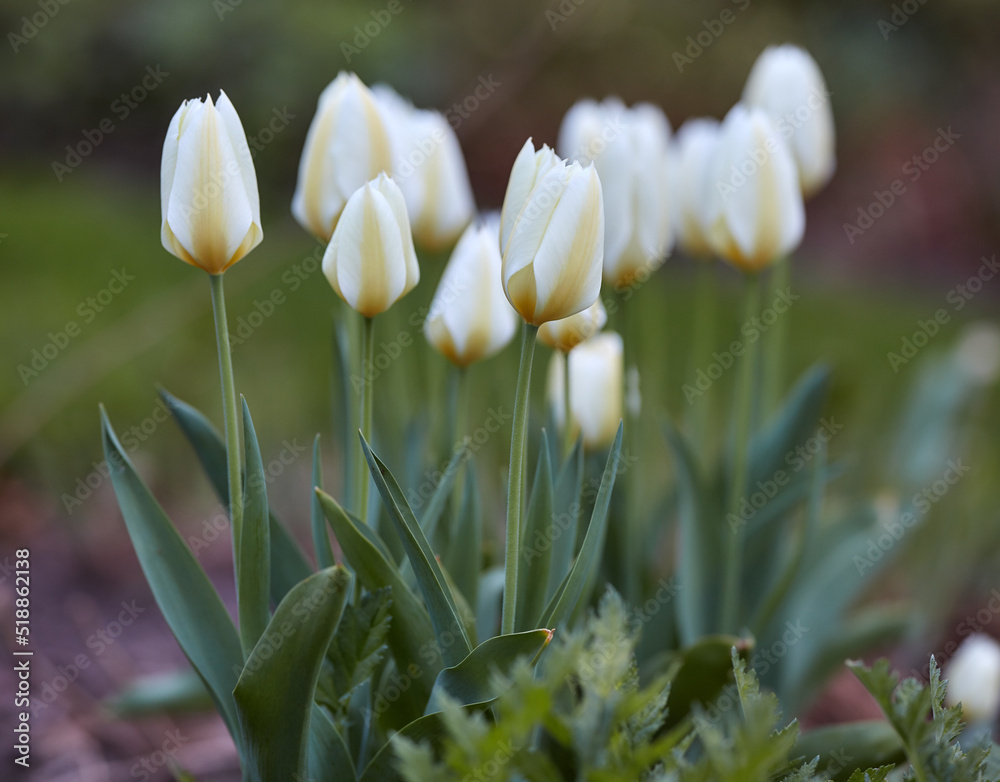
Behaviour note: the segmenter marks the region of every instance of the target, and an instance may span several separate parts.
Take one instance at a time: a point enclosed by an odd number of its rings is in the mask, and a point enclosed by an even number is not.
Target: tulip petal
[[[544,236],[535,256],[533,266],[537,290],[537,303],[532,322],[537,325],[546,321],[566,317],[590,306],[599,296],[604,245],[604,221],[601,183],[592,166],[580,171],[577,163],[568,170],[569,181],[544,229]]]
[[[176,167],[166,216],[174,239],[200,267],[211,273],[222,273],[235,259],[235,253],[243,246],[254,219],[250,198],[244,187],[243,178],[236,152],[209,96],[205,103],[193,104],[184,116],[178,145]]]

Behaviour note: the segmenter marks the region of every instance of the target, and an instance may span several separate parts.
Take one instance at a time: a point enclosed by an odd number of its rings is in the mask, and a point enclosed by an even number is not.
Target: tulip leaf
[[[242,746],[232,693],[244,660],[238,633],[212,584],[183,540],[138,474],[122,448],[102,405],[101,410],[103,447],[114,490],[131,540],[145,577],[164,618],[192,666],[204,682],[238,747]]]
[[[471,645],[459,612],[438,562],[425,536],[390,471],[372,451],[364,436],[360,434],[363,449],[373,477],[412,566],[418,585],[426,603],[445,664],[454,665],[471,652]]]
[[[313,491],[311,503],[311,529],[315,556],[320,569],[324,569],[333,565],[335,561],[325,519],[318,495]],[[314,439],[312,479],[314,488],[323,489],[320,442],[320,437],[318,433]]]
[[[355,762],[342,735],[324,710],[314,703],[309,726],[308,751],[307,760],[311,782],[354,782],[356,778]]]
[[[278,606],[270,623],[247,660],[233,693],[245,746],[244,763],[251,782],[267,782],[309,777],[308,748],[315,690],[321,666],[341,614],[351,579],[349,573],[340,565],[318,572],[296,585]]]
[[[517,592],[518,604],[516,612],[515,629],[522,630],[536,626],[543,610],[552,552],[553,497],[554,493],[548,439],[543,430],[542,444],[539,450],[538,461],[524,524],[525,528],[521,537],[520,566],[518,576],[519,583]]]
[[[443,669],[438,675],[425,711],[427,715],[442,709],[441,696],[445,695],[462,706],[485,706],[500,696],[496,674],[508,675],[515,662],[524,657],[532,658],[532,662],[551,640],[552,633],[544,628],[493,637],[479,645],[458,665]]]
[[[462,465],[469,456],[467,449],[461,448],[454,453],[444,471],[420,519],[420,524],[425,536],[429,541],[435,539],[435,534],[441,517],[451,496],[454,483]]]
[[[246,400],[242,395],[245,461],[246,466],[243,496],[243,519],[239,538],[238,599],[239,630],[245,656],[249,655],[266,628],[270,619],[269,589],[270,583],[268,509],[265,474],[259,446]]]
[[[678,541],[676,547],[675,571],[679,582],[677,613],[682,645],[689,645],[708,633],[712,619],[715,615],[715,585],[720,579],[718,557],[723,545],[719,535],[734,534],[726,525],[713,525],[706,508],[706,495],[696,456],[681,432],[669,421],[664,424],[664,433],[674,461],[679,519]]]
[[[170,394],[164,389],[160,389],[160,395],[194,450],[220,502],[228,508],[228,485],[226,451],[222,438],[204,415],[195,408]],[[270,552],[270,577],[271,601],[276,605],[293,586],[311,574],[313,570],[293,539],[273,514],[269,512]]]
[[[482,514],[474,466],[470,456],[465,473],[461,504],[445,557],[446,572],[450,573],[456,586],[470,605],[477,605],[480,573],[482,566]],[[489,637],[493,633],[477,623],[478,631],[481,637]]]
[[[366,767],[360,777],[358,782],[406,782],[398,767],[399,761],[395,746],[398,737],[402,737],[417,743],[428,743],[436,749],[440,748],[447,736],[447,731],[439,712],[421,717],[407,724],[383,745]]]
[[[213,708],[213,701],[202,680],[194,670],[187,668],[140,679],[132,682],[106,702],[107,707],[120,719],[127,719],[157,715],[209,711]]]
[[[479,575],[477,590],[476,613],[477,631],[480,637],[488,638],[498,634],[500,630],[500,622],[502,606],[502,596],[505,577],[503,565],[498,565],[485,570]]]
[[[545,595],[546,601],[551,599],[570,570],[575,550],[581,506],[580,502],[584,472],[584,456],[581,438],[578,438],[568,458],[561,468],[555,482],[553,507],[552,540],[548,580]]]
[[[568,620],[579,603],[583,599],[586,585],[598,566],[606,535],[609,506],[618,469],[624,425],[620,422],[615,439],[611,448],[595,502],[587,532],[580,550],[556,603],[550,612],[546,612],[541,624],[550,628],[556,628],[561,623]]]
[[[715,701],[724,687],[733,682],[733,650],[745,659],[751,650],[752,642],[729,635],[707,635],[673,655],[672,664],[678,667],[673,678],[667,705],[667,715],[664,727],[668,730],[677,725],[689,714],[695,703],[706,707]]]
[[[323,510],[345,558],[363,587],[373,592],[385,587],[391,589],[390,622],[387,641],[399,668],[403,669],[412,664],[418,666],[421,676],[415,676],[411,690],[422,706],[430,692],[431,684],[441,668],[440,659],[435,655],[428,655],[424,652],[434,644],[434,634],[427,611],[403,580],[374,531],[351,516],[331,497],[321,491],[317,491]]]

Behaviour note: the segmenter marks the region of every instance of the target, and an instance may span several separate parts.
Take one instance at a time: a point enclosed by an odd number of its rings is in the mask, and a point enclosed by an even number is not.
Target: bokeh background
[[[320,91],[341,69],[354,70],[366,83],[387,82],[419,105],[452,113],[481,209],[499,208],[513,156],[527,136],[553,144],[562,114],[579,98],[613,95],[660,104],[676,129],[689,116],[722,116],[739,97],[749,66],[766,45],[793,41],[810,49],[826,75],[838,128],[836,177],[808,206],[806,239],[793,258],[793,281],[802,298],[792,310],[790,369],[797,374],[819,359],[835,368],[830,412],[845,424],[831,448],[852,461],[847,483],[886,503],[908,454],[906,436],[938,425],[948,457],[965,458],[972,470],[899,545],[894,565],[865,600],[917,602],[922,620],[891,651],[904,669],[945,650],[963,616],[981,609],[1000,585],[995,332],[1000,277],[984,282],[958,312],[955,294],[1000,246],[1000,5],[986,0],[879,2],[647,2],[595,0],[426,2],[366,0],[268,3],[261,0],[7,0],[0,9],[0,251],[3,364],[0,382],[0,638],[12,640],[10,565],[15,548],[31,546],[33,567],[33,642],[39,650],[35,687],[70,679],[39,718],[35,747],[39,780],[169,779],[165,765],[141,768],[179,728],[177,759],[204,779],[230,779],[234,757],[223,730],[212,717],[118,719],[104,701],[137,677],[171,670],[183,662],[144,585],[101,465],[97,403],[104,403],[120,432],[134,426],[134,460],[183,532],[196,535],[218,510],[178,434],[156,405],[160,385],[221,420],[210,302],[205,276],[168,255],[159,244],[159,164],[163,133],[181,100],[223,88],[234,101],[256,153],[265,240],[226,277],[231,330],[256,311],[264,315],[235,353],[237,388],[248,396],[266,460],[323,434],[331,485],[337,487],[339,458],[332,408],[331,316],[337,301],[320,272],[302,264],[316,248],[289,213],[300,149]],[[675,256],[640,290],[643,416],[686,416],[682,384],[689,382],[694,262]],[[429,300],[446,256],[426,254],[421,285],[379,337],[411,333],[417,341],[378,378],[377,429],[386,442],[445,420],[444,366],[419,335],[419,308]],[[268,491],[278,514],[305,539],[310,478],[308,456],[279,469]],[[512,404],[516,346],[472,372],[474,411]],[[964,371],[957,414],[908,420],[905,408],[921,382],[944,388]],[[653,509],[669,494],[671,465],[652,425],[643,474]],[[737,274],[718,269],[720,349],[737,329]],[[911,361],[893,368],[887,357],[942,307],[950,318]],[[898,178],[906,189],[862,234],[845,231]],[[495,504],[508,442],[499,437],[483,449]],[[225,589],[229,549],[224,543],[206,548],[202,560]],[[932,163],[914,163],[943,131],[955,139]],[[724,414],[731,377],[710,391],[713,414]],[[276,290],[286,301],[270,310],[260,304]],[[422,454],[414,474],[434,466],[433,454]],[[835,686],[825,702],[852,701]],[[541,402],[543,354],[534,383]]]

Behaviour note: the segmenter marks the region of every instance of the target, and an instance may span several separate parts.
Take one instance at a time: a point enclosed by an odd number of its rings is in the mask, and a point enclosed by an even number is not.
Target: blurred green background
[[[181,527],[193,529],[212,512],[212,500],[174,426],[156,422],[158,383],[220,421],[217,363],[207,279],[165,252],[159,244],[159,163],[163,132],[182,99],[225,89],[255,145],[265,236],[263,244],[226,276],[231,331],[276,290],[286,297],[235,350],[237,386],[251,405],[266,460],[280,454],[286,440],[307,446],[317,431],[324,433],[331,484],[339,475],[331,406],[331,317],[340,304],[319,271],[301,271],[316,245],[292,220],[289,208],[302,143],[320,91],[341,69],[355,70],[368,84],[386,81],[417,104],[453,113],[480,208],[499,208],[511,162],[526,136],[553,144],[562,114],[577,98],[613,95],[660,104],[676,129],[687,117],[723,115],[738,98],[751,63],[765,46],[788,41],[809,48],[827,77],[838,130],[838,170],[833,182],[808,205],[806,239],[793,260],[793,280],[802,298],[792,310],[790,368],[796,375],[819,359],[835,367],[831,412],[846,425],[831,448],[853,459],[848,484],[875,496],[891,481],[903,403],[928,359],[952,349],[967,323],[995,317],[1000,278],[988,283],[957,313],[949,297],[1000,245],[1000,78],[1000,4],[986,0],[892,3],[740,2],[415,2],[403,0],[385,24],[387,3],[236,0],[15,2],[0,7],[7,48],[0,53],[0,231],[2,338],[6,371],[0,374],[0,537],[8,548],[43,534],[74,540],[81,561],[68,588],[82,591],[120,566],[134,584],[136,572],[108,485],[96,478],[93,496],[81,497],[101,458],[97,405],[103,401],[120,432],[137,426],[134,459]],[[997,585],[997,395],[990,381],[964,409],[949,445],[973,464],[972,474],[905,543],[904,558],[880,587],[880,594],[917,596],[928,610],[922,654],[952,631],[951,617]],[[675,256],[638,293],[644,427],[642,481],[655,508],[669,490],[669,463],[654,424],[659,416],[686,417],[682,385],[690,381],[694,263]],[[446,257],[426,255],[420,287],[380,324],[379,341],[408,330],[417,340],[376,381],[377,432],[387,444],[414,427],[432,429],[445,417],[445,361],[428,348],[416,326]],[[473,422],[497,404],[512,407],[516,346],[473,370]],[[280,515],[302,533],[308,517],[308,457],[279,474],[269,491]],[[953,316],[917,357],[894,372],[886,357],[942,306]],[[738,327],[738,276],[720,267],[718,347],[728,344]],[[898,177],[907,191],[853,242],[844,231]],[[959,139],[913,182],[902,167],[949,127]],[[509,439],[491,439],[482,456],[495,506]],[[707,402],[719,420],[728,407],[730,376],[709,391]],[[485,82],[493,90],[473,111],[453,110]],[[536,362],[537,426],[547,351]],[[116,271],[129,282],[118,294],[107,291]],[[420,455],[427,468],[440,462],[431,451]]]

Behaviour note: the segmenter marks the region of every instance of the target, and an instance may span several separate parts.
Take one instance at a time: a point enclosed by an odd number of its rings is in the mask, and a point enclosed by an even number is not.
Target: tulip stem
[[[455,366],[452,371],[452,387],[451,391],[452,413],[452,426],[451,451],[448,455],[449,461],[455,453],[463,452],[463,458],[457,463],[452,490],[452,516],[453,522],[449,530],[450,535],[457,533],[456,523],[460,517],[462,498],[464,486],[463,482],[464,466],[469,454],[467,437],[468,427],[469,387],[467,366]]]
[[[787,348],[788,321],[789,315],[786,313],[779,316],[770,329],[764,356],[765,369],[762,379],[764,389],[760,413],[762,419],[772,414],[776,410],[784,389],[784,377]],[[790,259],[786,256],[777,260],[772,269],[770,283],[771,290],[778,296],[783,296],[785,289],[790,287]]]
[[[691,358],[691,377],[696,377],[699,369],[709,362],[713,339],[716,314],[716,288],[714,260],[709,259],[698,259],[695,301],[695,316]],[[691,413],[692,437],[700,456],[705,457],[709,451],[707,447],[709,414],[711,407],[708,400],[695,400],[695,408]]]
[[[231,353],[223,287],[223,274],[210,274],[215,326],[220,368],[222,396],[227,458],[229,503],[234,547],[234,570],[238,583],[239,577],[239,541],[242,524],[242,477],[239,435],[239,425]]]
[[[366,440],[371,441],[372,433],[373,388],[371,367],[374,359],[374,318],[365,316],[363,320],[361,339],[361,360],[360,364],[362,381],[360,391],[360,431]],[[358,517],[362,523],[368,524],[368,504],[371,476],[359,438],[358,445],[358,466],[356,471],[358,508]]]
[[[759,340],[747,342],[744,360],[740,372],[734,402],[734,425],[730,492],[728,498],[727,520],[738,518],[741,500],[746,491],[750,421]],[[725,564],[721,627],[722,632],[738,632],[739,592],[741,582],[742,524],[730,524],[725,549]],[[747,274],[744,292],[744,323],[758,315],[760,292],[760,280],[758,274]]]
[[[564,446],[564,454],[565,458],[569,458],[575,443],[571,409],[570,382],[569,359],[569,351],[563,354],[562,368],[563,372],[563,400],[564,422],[563,430]]]
[[[507,507],[505,558],[505,577],[502,608],[501,635],[514,633],[517,600],[518,564],[522,515],[522,495],[524,466],[527,441],[526,434],[529,400],[531,369],[538,328],[525,322],[522,333],[522,343],[513,417]]]

